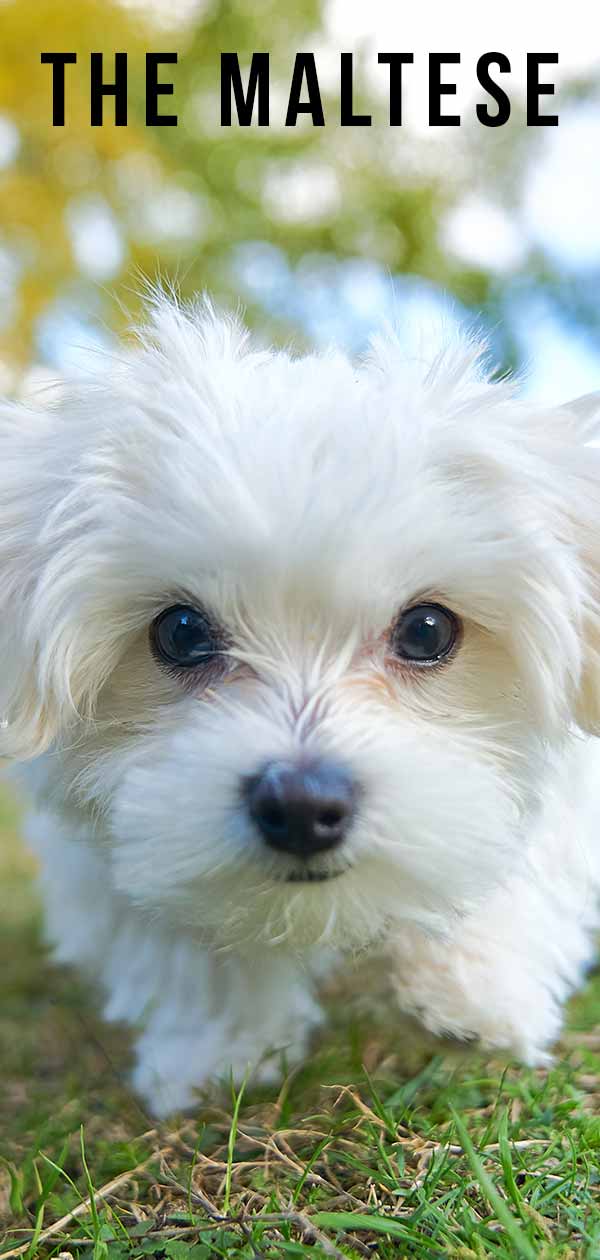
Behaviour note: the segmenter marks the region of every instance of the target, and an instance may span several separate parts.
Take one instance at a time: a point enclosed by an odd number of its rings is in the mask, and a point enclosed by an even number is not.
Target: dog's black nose
[[[349,825],[356,800],[356,788],[350,775],[340,767],[326,761],[316,761],[305,765],[296,765],[285,762],[270,762],[259,775],[247,780],[245,785],[246,799],[251,817],[269,846],[303,857],[335,847],[342,841]]]

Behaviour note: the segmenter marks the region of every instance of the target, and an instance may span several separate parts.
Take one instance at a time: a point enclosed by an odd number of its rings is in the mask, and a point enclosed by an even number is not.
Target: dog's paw
[[[466,1043],[475,1043],[487,1050],[499,1050],[531,1066],[547,1066],[553,1061],[549,1048],[559,1035],[562,1021],[561,1003],[556,999],[549,984],[531,968],[526,959],[505,948],[495,952],[453,944],[414,938],[408,950],[405,934],[402,954],[395,953],[392,973],[393,983],[402,1009],[412,1015],[432,1034]]]
[[[265,1048],[264,1035],[249,1034],[236,1038],[235,1047],[230,1052],[228,1071],[233,1077],[234,1082],[239,1083],[246,1079],[266,1085],[275,1085],[280,1083],[286,1073],[303,1062],[307,1056],[311,1039],[317,1029],[323,1022],[324,1017],[320,1009],[313,1002],[310,1019],[295,1019],[284,1035],[280,1032],[278,1037],[273,1037],[269,1047]]]
[[[298,1021],[296,1027],[287,1034],[294,1036],[291,1042],[280,1036],[266,1045],[264,1033],[247,1032],[233,1036],[225,1023],[215,1022],[196,1035],[188,1030],[181,1032],[145,1032],[138,1042],[138,1061],[132,1076],[133,1089],[144,1099],[153,1114],[163,1117],[175,1112],[193,1109],[198,1100],[198,1094],[208,1086],[232,1079],[237,1088],[246,1081],[268,1085],[277,1085],[289,1069],[302,1062],[306,1055],[310,1036],[321,1019],[317,1017],[318,1008],[314,1005],[311,1021]]]
[[[193,1081],[184,1078],[176,1079],[171,1075],[161,1071],[155,1059],[140,1059],[131,1075],[131,1084],[133,1089],[146,1105],[151,1115],[160,1119],[173,1114],[192,1110],[197,1102],[197,1092],[203,1082],[197,1080]]]
[[[188,1031],[178,1032],[144,1033],[139,1041],[137,1049],[138,1059],[132,1077],[133,1088],[144,1100],[153,1114],[162,1117],[178,1111],[191,1110],[197,1101],[197,1094],[218,1071],[227,1049],[226,1043],[219,1029],[215,1028],[196,1036]]]

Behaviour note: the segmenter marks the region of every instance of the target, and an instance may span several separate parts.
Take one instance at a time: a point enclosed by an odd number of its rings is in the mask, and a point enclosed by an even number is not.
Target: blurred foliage
[[[508,285],[492,271],[466,265],[443,249],[439,229],[446,212],[470,190],[474,175],[509,203],[536,135],[527,133],[515,111],[507,128],[474,132],[470,160],[454,163],[443,143],[423,162],[423,141],[387,124],[387,107],[382,100],[379,126],[371,93],[367,106],[374,115],[372,128],[340,128],[337,97],[322,91],[327,126],[318,130],[304,118],[295,129],[285,129],[274,115],[284,113],[295,51],[322,47],[322,0],[298,0],[290,7],[273,0],[222,0],[199,6],[189,23],[166,30],[157,25],[152,6],[124,7],[109,0],[35,0],[0,0],[0,112],[18,127],[20,146],[15,159],[0,170],[0,265],[9,273],[0,321],[0,352],[10,364],[30,360],[41,315],[58,299],[111,324],[124,318],[113,293],[135,314],[135,274],[175,276],[184,294],[206,288],[228,303],[243,295],[251,322],[259,316],[257,291],[245,290],[239,274],[240,251],[248,241],[277,249],[292,268],[300,265],[310,294],[311,268],[326,274],[331,258],[365,258],[381,264],[390,275],[409,274],[432,279],[467,306],[499,320]],[[272,125],[267,129],[220,128],[219,77],[221,51],[237,51],[244,68],[252,51],[271,50]],[[106,82],[113,78],[113,52],[128,51],[129,126],[115,127],[113,102],[106,99],[104,126],[90,127],[89,53],[104,51]],[[111,270],[80,259],[74,242],[77,217],[99,211],[117,226],[123,253]],[[160,110],[178,113],[178,127],[145,127],[145,51],[178,51],[179,65],[161,67],[160,79],[175,82],[175,97],[161,97]],[[521,270],[528,284],[537,278],[584,323],[596,317],[581,287],[556,274],[546,258],[531,254]],[[54,129],[51,122],[51,66],[40,64],[40,51],[76,51],[79,63],[66,69],[66,127]],[[261,324],[281,338],[296,332],[293,313],[260,310]],[[503,346],[504,358],[515,357],[510,341]]]

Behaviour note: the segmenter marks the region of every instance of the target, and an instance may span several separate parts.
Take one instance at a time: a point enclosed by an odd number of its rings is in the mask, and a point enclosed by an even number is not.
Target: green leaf
[[[169,1260],[210,1260],[210,1250],[205,1244],[189,1243],[179,1239],[170,1239],[165,1246],[165,1253]]]
[[[310,1215],[310,1221],[319,1228],[332,1229],[347,1232],[370,1231],[388,1235],[392,1237],[407,1240],[414,1240],[415,1236],[414,1231],[401,1222],[394,1218],[385,1217],[378,1214],[319,1211]],[[420,1245],[429,1248],[434,1254],[439,1255],[439,1247],[420,1236],[419,1241]]]

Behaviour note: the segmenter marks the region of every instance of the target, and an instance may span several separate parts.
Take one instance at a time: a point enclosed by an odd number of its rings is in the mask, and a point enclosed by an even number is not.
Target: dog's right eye
[[[212,663],[221,650],[217,629],[206,614],[190,606],[177,605],[162,611],[152,624],[150,634],[152,647],[155,653],[162,661],[171,666],[185,669]]]
[[[401,612],[392,630],[391,637],[391,644],[397,657],[418,666],[436,664],[449,656],[459,637],[460,623],[455,614],[449,609],[435,603],[423,603],[409,608]]]

